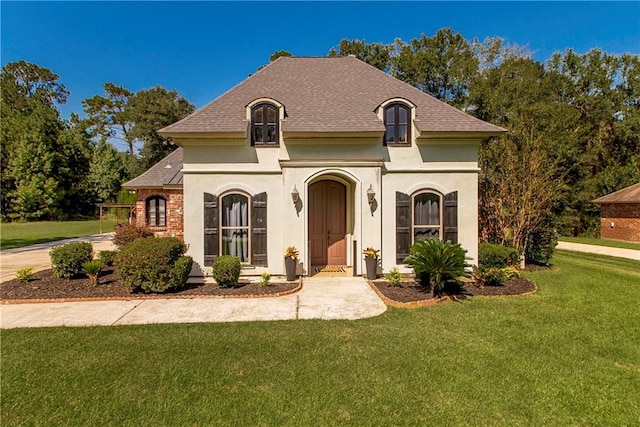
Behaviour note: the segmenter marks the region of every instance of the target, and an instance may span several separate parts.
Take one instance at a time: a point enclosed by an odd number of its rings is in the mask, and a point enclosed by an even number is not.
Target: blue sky
[[[269,55],[277,50],[287,50],[298,56],[323,56],[343,38],[389,43],[398,37],[406,41],[424,34],[433,35],[439,28],[448,27],[469,39],[502,36],[515,43],[529,46],[537,60],[545,61],[553,52],[572,48],[581,54],[597,46],[611,53],[640,53],[640,2],[412,2],[408,3],[392,2],[281,2],[196,2],[188,3],[166,2],[64,2],[0,2],[1,19],[1,64],[24,59],[56,72],[71,93],[68,103],[60,107],[64,118],[73,111],[81,113],[81,100],[101,93],[104,82],[114,82],[135,91],[158,84],[178,91],[199,108],[235,85],[268,61]]]

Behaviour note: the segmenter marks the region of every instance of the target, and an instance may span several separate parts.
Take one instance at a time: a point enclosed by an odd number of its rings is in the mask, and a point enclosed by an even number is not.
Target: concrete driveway
[[[0,251],[0,282],[11,280],[15,277],[15,273],[18,269],[31,267],[35,271],[39,271],[51,268],[49,252],[52,247],[73,242],[82,242],[86,241],[91,242],[95,253],[102,250],[114,250],[115,248],[112,242],[113,233],[105,233],[96,235],[50,242],[38,244],[20,248],[4,250]]]
[[[638,250],[600,246],[559,241],[557,245],[556,249],[568,250],[572,251],[590,253],[611,256],[631,259],[640,260],[640,250]]]

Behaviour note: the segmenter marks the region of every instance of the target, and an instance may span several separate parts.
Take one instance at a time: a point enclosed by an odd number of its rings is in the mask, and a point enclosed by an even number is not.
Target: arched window
[[[250,198],[244,194],[236,193],[227,194],[222,197],[220,225],[221,232],[220,239],[221,254],[236,256],[244,263],[250,263],[250,220],[249,216],[250,208]]]
[[[427,238],[438,239],[442,239],[442,196],[436,192],[426,191],[413,195],[412,208],[413,212],[412,217],[412,228],[413,232],[412,239],[413,242]]]
[[[400,103],[393,103],[385,107],[384,112],[384,122],[386,130],[384,138],[385,145],[410,145],[411,113],[410,107]]]
[[[279,117],[278,110],[274,105],[266,103],[262,103],[253,107],[251,111],[251,141],[252,145],[279,145]]]
[[[166,227],[166,199],[160,196],[149,197],[146,201],[146,209],[147,225],[151,227]]]

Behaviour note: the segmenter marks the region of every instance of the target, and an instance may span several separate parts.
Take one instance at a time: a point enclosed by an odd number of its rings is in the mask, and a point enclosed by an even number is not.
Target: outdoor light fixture
[[[299,193],[294,184],[294,188],[291,193],[292,198],[294,206],[296,206],[299,201]]]
[[[372,206],[375,200],[375,196],[376,194],[372,187],[372,185],[371,184],[367,191],[367,196],[369,205]]]

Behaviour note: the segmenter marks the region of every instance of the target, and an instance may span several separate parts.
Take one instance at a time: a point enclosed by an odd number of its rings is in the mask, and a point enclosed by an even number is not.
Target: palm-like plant
[[[452,280],[460,284],[459,277],[470,277],[470,274],[464,269],[471,266],[466,263],[466,251],[460,245],[433,239],[426,239],[415,242],[410,249],[410,255],[404,261],[413,267],[415,274],[419,277],[422,284],[427,287],[433,282],[433,291],[436,296],[443,292],[445,282]]]

